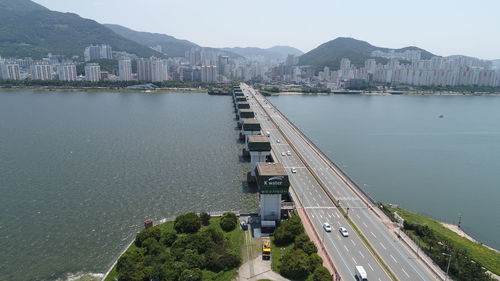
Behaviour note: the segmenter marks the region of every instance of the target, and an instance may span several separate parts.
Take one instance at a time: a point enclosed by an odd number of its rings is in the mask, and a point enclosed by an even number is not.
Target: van
[[[357,280],[362,281],[367,281],[367,275],[365,270],[363,266],[357,266],[355,267],[355,271],[356,275],[355,276]]]

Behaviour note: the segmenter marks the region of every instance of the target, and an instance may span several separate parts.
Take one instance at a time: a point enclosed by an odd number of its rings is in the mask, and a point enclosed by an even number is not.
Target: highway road
[[[283,116],[267,99],[252,88],[244,84],[240,85],[262,126],[262,130],[271,132],[271,144],[278,161],[282,163],[289,173],[291,185],[300,200],[315,228],[322,238],[324,246],[332,259],[343,280],[356,280],[354,276],[354,269],[356,265],[362,265],[367,272],[369,280],[391,280],[388,274],[356,232],[337,208],[324,189],[338,201],[344,210],[349,209],[349,217],[361,231],[399,280],[439,280],[436,276],[411,252],[400,242],[396,236],[368,206],[370,202],[362,199],[361,194],[342,179],[342,175],[314,146],[310,144],[306,137]],[[322,226],[326,221],[332,225],[333,231],[329,233],[325,232]],[[342,226],[348,229],[349,237],[342,237],[338,229]],[[291,152],[290,156],[281,156],[281,152]],[[291,168],[296,168],[296,173],[291,173]],[[286,134],[286,139],[282,134]]]

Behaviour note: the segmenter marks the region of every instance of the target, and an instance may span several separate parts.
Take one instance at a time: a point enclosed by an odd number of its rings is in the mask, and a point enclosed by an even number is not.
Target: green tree
[[[296,248],[299,249],[301,249],[309,255],[314,254],[312,253],[317,253],[317,249],[313,242],[309,239],[308,235],[304,233],[301,234],[295,237],[294,243]]]
[[[227,232],[231,231],[235,229],[237,225],[237,216],[232,212],[227,212],[223,214],[220,220],[220,225],[223,230]]]
[[[194,233],[198,231],[200,229],[201,225],[201,221],[199,217],[194,213],[187,213],[179,216],[175,219],[174,226],[175,230],[179,233]]]
[[[211,216],[207,213],[206,212],[202,212],[201,214],[200,212],[200,217],[201,221],[204,226],[208,226],[210,223]]]
[[[144,260],[143,249],[136,249],[132,251],[128,251],[120,257],[117,263],[116,268],[118,272],[118,281],[142,281],[146,276],[144,271],[144,267],[142,261]]]
[[[179,279],[179,281],[201,281],[202,279],[202,273],[200,269],[196,268],[197,269],[187,269],[183,271]]]
[[[137,247],[142,247],[142,242],[149,238],[152,238],[158,241],[160,240],[161,234],[161,230],[157,227],[152,227],[141,231],[136,237],[135,242],[134,242]]]
[[[282,258],[282,262],[279,268],[281,274],[286,277],[294,279],[300,279],[304,278],[308,276],[310,272],[309,258],[307,254],[300,249],[296,250],[292,250],[287,252]]]
[[[185,251],[182,260],[184,262],[188,265],[189,268],[202,268],[204,265],[204,256],[200,255],[197,251],[189,249]]]
[[[324,266],[320,266],[316,268],[311,275],[311,277],[312,281],[331,281],[332,279],[332,277],[329,271]]]
[[[318,254],[314,253],[309,256],[310,271],[312,272],[313,271],[318,267],[322,266],[323,262],[322,258],[321,258]]]
[[[176,232],[172,231],[166,231],[162,233],[160,241],[163,246],[169,247],[174,243],[177,238],[177,236]]]

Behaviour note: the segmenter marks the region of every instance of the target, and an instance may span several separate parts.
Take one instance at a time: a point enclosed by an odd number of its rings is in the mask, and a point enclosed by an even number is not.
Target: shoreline
[[[456,225],[443,222],[440,222],[441,225],[452,231],[458,235],[467,239],[473,242],[478,243],[485,247],[489,248],[489,249],[500,253],[500,251],[477,240],[465,232],[460,228]]]
[[[487,93],[481,92],[482,93],[459,92],[435,92],[405,91],[402,93],[395,94],[388,92],[364,92],[348,94],[338,94],[334,92],[328,93],[317,93],[295,92],[284,92],[274,93],[270,96],[291,95],[368,95],[379,96],[404,95],[427,96],[500,96],[500,92]]]
[[[21,87],[1,88],[0,86],[0,91],[4,91],[6,92],[10,91],[14,92],[19,91],[49,92],[114,92],[137,93],[208,93],[208,89],[184,88],[160,88],[153,90],[139,90],[123,88],[90,87],[89,88],[83,87]]]

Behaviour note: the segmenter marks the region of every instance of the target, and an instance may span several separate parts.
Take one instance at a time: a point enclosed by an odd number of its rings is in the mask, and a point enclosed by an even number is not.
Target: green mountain
[[[294,55],[299,56],[303,54],[303,52],[295,48],[287,46],[276,46],[269,48],[265,49],[254,47],[247,47],[243,48],[241,47],[227,48],[223,48],[223,50],[230,51],[245,57],[250,58],[256,57],[260,57],[264,58],[268,60],[283,60],[290,54]]]
[[[241,58],[242,56],[234,52],[222,49],[207,47],[202,47],[190,41],[178,39],[172,36],[164,34],[144,32],[136,31],[119,25],[111,24],[105,24],[105,26],[120,35],[128,39],[147,47],[153,47],[159,45],[162,47],[162,51],[169,56],[176,57],[185,57],[185,52],[193,48],[202,48],[208,51],[212,51],[219,52],[232,58]]]
[[[181,40],[169,35],[155,33],[143,32],[136,31],[125,27],[120,25],[112,24],[105,24],[105,26],[123,37],[136,42],[140,44],[148,47],[161,46],[163,52],[169,56],[176,57],[183,57],[185,54],[185,52],[193,48],[199,47],[198,45],[192,42],[185,40]]]
[[[99,44],[103,43],[111,45],[114,50],[137,54],[142,57],[148,57],[153,55],[162,56],[157,52],[119,35],[102,25],[92,20],[82,18],[76,14],[56,12],[48,9],[29,0],[0,0],[0,56],[7,57],[25,57],[30,56],[36,58],[44,57],[49,53],[67,56],[83,56],[84,48],[91,44]]]
[[[327,66],[334,70],[339,69],[341,58],[349,58],[354,65],[358,66],[363,66],[365,61],[371,57],[371,52],[377,50],[386,52],[394,50],[396,52],[403,52],[406,50],[420,50],[422,54],[422,59],[429,59],[435,55],[425,50],[415,47],[409,47],[398,49],[383,48],[374,46],[364,41],[358,40],[351,38],[340,37],[323,44],[316,48],[306,53],[299,58],[299,65],[310,65],[314,67],[317,72]],[[374,58],[380,62],[386,62],[388,59],[380,58]]]

